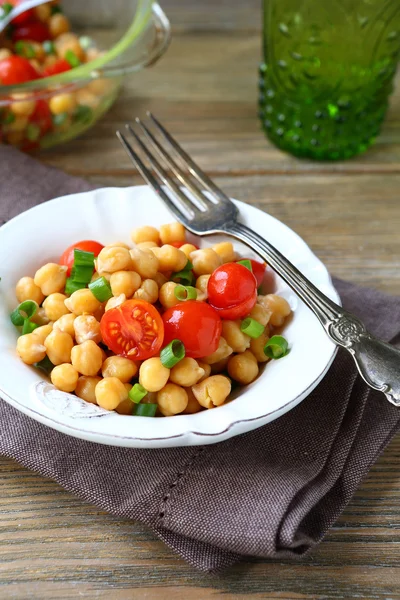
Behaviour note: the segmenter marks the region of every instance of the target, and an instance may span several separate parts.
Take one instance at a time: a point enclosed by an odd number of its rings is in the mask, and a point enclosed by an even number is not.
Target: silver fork
[[[136,129],[130,124],[126,125],[127,130],[143,153],[155,174],[148,168],[128,141],[127,136],[117,130],[117,136],[137,169],[178,220],[192,233],[202,236],[217,233],[224,233],[244,242],[261,256],[289,285],[317,317],[331,340],[351,353],[361,376],[370,387],[383,392],[392,404],[400,406],[400,350],[372,336],[360,320],[327,297],[275,248],[271,244],[238,220],[240,216],[238,209],[233,203],[198,166],[155,117],[148,112],[148,125],[137,118]],[[189,197],[174,179],[169,175],[170,170],[176,178],[190,193]]]

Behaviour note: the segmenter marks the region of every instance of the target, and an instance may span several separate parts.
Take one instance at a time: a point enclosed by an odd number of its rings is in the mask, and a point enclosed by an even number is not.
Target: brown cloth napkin
[[[318,543],[349,501],[363,477],[399,428],[400,412],[380,393],[369,390],[357,374],[351,356],[340,350],[328,374],[311,395],[297,407],[279,419],[257,430],[212,446],[153,450],[142,450],[108,447],[75,439],[52,430],[21,414],[0,400],[0,453],[16,460],[25,466],[55,480],[72,493],[118,516],[143,521],[172,548],[198,568],[210,572],[229,566],[244,556],[275,557],[298,557]],[[88,183],[44,166],[12,149],[0,146],[0,221],[4,222],[25,209],[56,196],[89,189]],[[400,341],[400,303],[398,299],[336,280],[335,284],[347,309],[357,314],[372,332],[386,340]]]

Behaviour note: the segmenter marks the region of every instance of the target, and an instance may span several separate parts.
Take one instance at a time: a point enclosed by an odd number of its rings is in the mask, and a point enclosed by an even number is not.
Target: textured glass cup
[[[268,0],[264,0],[264,61],[260,68],[260,114],[262,125],[271,141],[283,150],[298,156],[327,160],[347,158],[367,150],[378,134],[387,109],[400,49],[400,0]]]

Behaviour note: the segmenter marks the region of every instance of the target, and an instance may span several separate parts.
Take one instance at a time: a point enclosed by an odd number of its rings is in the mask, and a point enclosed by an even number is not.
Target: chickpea
[[[95,271],[92,276],[91,282],[92,280],[92,282],[100,278],[100,277],[104,277],[109,283],[111,279],[111,274],[104,271],[103,270],[100,274],[98,271]],[[95,268],[97,267],[96,262],[96,258],[95,261]]]
[[[18,93],[11,96],[13,101],[10,106],[10,110],[17,116],[29,117],[35,110],[36,104],[35,100],[29,100],[29,94]]]
[[[128,397],[128,392],[123,383],[115,377],[108,377],[103,379],[96,385],[95,392],[96,400],[98,405],[107,410],[114,410],[118,407],[120,403],[125,401]]]
[[[132,266],[132,260],[128,249],[120,247],[109,247],[107,248],[103,248],[100,252],[97,259],[97,271],[101,272],[105,271],[109,273],[114,273],[120,271],[129,270]]]
[[[113,86],[113,82],[106,78],[101,78],[99,79],[95,79],[89,83],[85,88],[96,96],[96,97],[103,96],[109,92]]]
[[[160,248],[153,248],[149,250],[155,254],[155,256],[158,258],[159,264],[158,270],[163,273],[172,271],[177,272],[183,270],[187,263],[187,258],[185,254],[179,249],[169,245],[165,245]]]
[[[64,301],[67,308],[77,316],[87,313],[92,314],[99,308],[101,303],[96,299],[91,290],[85,288],[76,291],[68,298]]]
[[[131,246],[130,246],[124,242],[120,241],[118,241],[111,244],[108,244],[104,247],[106,248],[110,248],[121,247],[126,249],[129,250],[131,249]]]
[[[159,272],[157,272],[155,276],[153,278],[156,282],[159,288],[160,288],[168,281],[167,277],[163,274]]]
[[[73,339],[75,336],[74,322],[77,317],[74,313],[69,313],[62,316],[54,322],[53,329],[69,334]]]
[[[92,315],[85,314],[76,317],[73,324],[74,328],[76,342],[80,344],[88,340],[93,340],[96,344],[100,342],[102,338],[101,336],[100,325],[96,318]]]
[[[34,316],[31,318],[31,322],[32,322],[40,326],[49,324],[49,319],[46,314],[45,310],[43,307],[39,307],[36,312]]]
[[[192,387],[193,394],[201,406],[207,408],[211,408],[222,405],[228,397],[231,391],[231,383],[228,377],[220,375],[214,375],[204,380]]]
[[[202,406],[201,406],[191,390],[191,388],[185,388],[188,398],[188,403],[184,411],[183,410],[183,414],[194,414],[202,410]]]
[[[73,347],[71,354],[71,360],[72,364],[80,374],[88,376],[96,376],[102,367],[103,359],[103,350],[92,340],[87,340],[82,343]]]
[[[17,283],[15,292],[18,302],[22,303],[26,300],[30,300],[35,301],[39,306],[43,301],[45,296],[42,292],[39,286],[35,284],[34,279],[30,277],[22,277]]]
[[[119,295],[124,294],[126,298],[131,298],[136,290],[140,287],[141,283],[141,278],[139,274],[133,271],[117,271],[111,275],[110,280],[111,289],[114,297]]]
[[[252,339],[250,345],[250,349],[256,359],[260,363],[264,363],[269,360],[268,356],[264,352],[264,348],[269,338],[269,329],[270,328],[266,327],[263,333],[257,339]]]
[[[250,343],[251,339],[248,335],[242,332],[240,328],[241,322],[240,320],[235,321],[229,320],[222,320],[222,335],[226,340],[228,344],[232,349],[234,353],[239,353],[243,352],[250,347]]]
[[[74,95],[70,93],[63,93],[52,96],[49,101],[49,107],[51,111],[54,115],[65,113],[71,114],[75,109],[77,104],[76,99]]]
[[[170,376],[170,369],[162,365],[160,357],[152,357],[152,358],[145,360],[141,365],[139,369],[139,382],[148,392],[157,392],[165,386]]]
[[[254,319],[258,322],[265,327],[269,322],[272,313],[265,308],[265,307],[260,304],[257,303],[253,308],[249,316]]]
[[[169,244],[175,242],[185,242],[186,234],[184,226],[178,222],[174,222],[169,224],[165,224],[160,227],[160,237],[162,244]]]
[[[0,51],[0,60],[3,60],[8,58],[12,56],[12,51],[6,48],[1,48]]]
[[[205,274],[207,275],[202,275],[196,279],[196,287],[201,293],[202,298],[204,298],[204,300],[208,298],[208,282],[210,278],[211,274]]]
[[[96,377],[80,376],[78,380],[75,392],[76,395],[87,402],[97,404],[95,392],[96,385],[103,379],[100,377]]]
[[[80,89],[75,92],[75,96],[76,100],[79,105],[88,106],[93,110],[96,110],[100,103],[100,98],[88,90],[88,86]]]
[[[56,13],[50,17],[48,24],[50,34],[53,39],[58,37],[64,34],[70,30],[70,24],[67,18],[61,13]]]
[[[96,320],[100,322],[103,315],[104,315],[106,303],[104,302],[105,303],[101,303],[99,307],[96,311],[93,312],[93,316],[97,319]]]
[[[44,344],[44,343],[46,339],[50,334],[53,330],[53,329],[52,325],[48,324],[44,325],[37,328],[32,332],[35,337],[39,343]]]
[[[125,294],[120,294],[119,296],[111,298],[108,300],[105,306],[105,312],[116,307],[121,305],[122,303],[126,301],[126,298]]]
[[[36,58],[32,58],[34,59],[29,59],[29,62],[34,68],[38,73],[40,73],[42,72],[42,68],[39,62]]]
[[[222,263],[234,262],[236,258],[236,254],[234,250],[233,244],[230,242],[221,242],[216,244],[212,247],[215,252],[220,256]]]
[[[62,391],[72,393],[76,388],[79,376],[78,372],[71,364],[67,363],[55,366],[51,373],[50,377],[53,384],[56,388]]]
[[[46,22],[50,19],[51,15],[51,7],[47,4],[41,4],[43,5],[34,8],[35,17],[42,22]]]
[[[160,242],[160,236],[159,231],[155,227],[149,226],[143,226],[135,229],[131,232],[131,239],[135,244],[139,244],[145,242],[152,242],[157,246]]]
[[[26,129],[28,124],[28,117],[26,116],[17,116],[14,121],[8,124],[3,126],[4,131],[8,133],[21,133],[25,132]]]
[[[204,376],[205,372],[198,364],[194,358],[186,357],[180,361],[171,369],[170,376],[170,381],[178,385],[185,387],[189,387],[195,384]]]
[[[231,378],[243,385],[249,384],[256,379],[259,369],[257,361],[254,355],[248,349],[243,353],[232,356],[228,363],[228,372]]]
[[[169,281],[162,285],[159,291],[159,300],[162,306],[167,309],[177,305],[181,302],[176,298],[174,291],[178,284],[174,282]]]
[[[212,365],[213,364],[232,354],[233,350],[228,344],[226,340],[221,335],[218,347],[216,351],[210,355],[202,358],[202,362]]]
[[[17,341],[17,352],[22,361],[26,364],[31,365],[44,359],[46,355],[46,348],[43,344],[37,337],[32,333],[20,336]]]
[[[203,248],[195,251],[190,254],[190,259],[193,265],[193,269],[197,275],[201,275],[210,274],[223,263],[219,255],[211,248]]]
[[[137,272],[142,278],[146,279],[153,278],[158,271],[159,267],[159,261],[153,253],[151,249],[141,249],[136,247],[131,250],[130,254],[132,265],[133,270]]]
[[[148,249],[156,247],[158,247],[158,246],[155,242],[149,241],[145,241],[147,242],[142,242],[137,244],[136,247],[140,249]]]
[[[145,279],[142,283],[140,287],[134,294],[134,298],[143,300],[153,304],[158,300],[159,293],[159,289],[157,283],[152,279]]]
[[[210,376],[211,372],[211,365],[209,365],[199,360],[197,360],[198,366],[202,369],[204,370],[204,374],[200,380],[199,381],[199,382],[205,379]]]
[[[197,248],[197,247],[192,244],[188,243],[181,245],[180,249],[187,257],[189,259],[190,254],[198,249]]]
[[[132,402],[128,397],[127,399],[122,401],[116,408],[115,410],[118,414],[125,415],[132,415],[133,408],[134,406]],[[129,394],[129,389],[128,392]]]
[[[49,67],[51,67],[58,61],[58,57],[55,55],[52,54],[50,55],[45,56],[43,63],[43,69],[45,69]]]
[[[34,278],[34,283],[39,286],[42,292],[46,297],[53,293],[60,292],[64,290],[67,277],[67,267],[59,265],[55,263],[47,263],[36,272]]]
[[[215,374],[219,374],[225,371],[226,371],[227,365],[230,358],[229,356],[228,356],[215,363],[214,362],[211,366],[211,374],[213,375]]]
[[[121,356],[109,356],[104,362],[102,366],[102,373],[103,377],[115,377],[124,383],[128,383],[133,377],[135,377],[138,371],[138,365],[134,362],[128,359]]]
[[[43,307],[45,310],[47,316],[50,321],[56,321],[64,315],[68,315],[69,311],[64,302],[67,298],[67,296],[61,293],[57,292],[49,295],[43,302]]]
[[[188,395],[185,389],[173,383],[167,383],[157,394],[157,402],[160,412],[165,416],[172,416],[183,412],[186,408],[188,404]]]
[[[289,304],[286,299],[280,296],[273,294],[269,294],[265,296],[259,296],[258,299],[259,303],[268,311],[272,314],[269,321],[273,326],[279,326],[283,325],[285,318],[291,314],[291,309]]]
[[[63,363],[71,363],[71,354],[74,344],[72,337],[68,334],[54,329],[46,338],[44,342],[45,348],[46,346],[47,356],[54,365],[59,365]]]

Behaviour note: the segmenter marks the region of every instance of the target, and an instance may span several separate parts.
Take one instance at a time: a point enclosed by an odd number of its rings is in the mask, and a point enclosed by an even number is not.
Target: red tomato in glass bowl
[[[256,278],[252,272],[244,266],[237,263],[226,263],[216,269],[212,274],[208,282],[208,300],[211,306],[217,311],[221,318],[230,319],[237,319],[248,315],[256,303],[257,297],[257,282]]]
[[[84,240],[71,245],[70,247],[65,250],[60,259],[60,264],[68,267],[67,275],[69,276],[74,262],[74,249],[77,249],[88,252],[93,252],[96,258],[100,252],[104,247],[103,245],[95,241],[89,240]]]
[[[115,354],[120,355],[132,360],[145,360],[156,355],[161,348],[164,338],[164,325],[161,316],[156,308],[147,301],[131,299],[126,301],[116,308],[110,309],[104,314],[101,320],[101,332],[103,341]]]
[[[192,301],[186,301],[167,310],[162,317],[164,324],[164,345],[166,345],[175,339],[179,339],[184,344],[186,356],[193,358],[199,358],[208,356],[217,350],[222,330],[222,325],[220,317],[214,309],[204,302]]]
[[[40,77],[39,73],[35,69],[26,58],[20,56],[14,55],[0,61],[0,84],[7,85],[14,85],[34,80]]]
[[[44,77],[48,77],[60,74],[64,72],[66,72],[72,69],[72,68],[69,62],[64,59],[59,59],[53,64],[48,66],[44,69],[43,74]]]
[[[13,25],[19,25],[27,22],[31,20],[34,16],[34,10],[32,9],[27,9],[29,10],[25,11],[13,19],[12,22]],[[16,6],[19,4],[21,4],[22,0],[0,0],[0,7],[4,4],[11,4],[12,6]]]
[[[48,27],[43,23],[39,21],[35,21],[33,22],[29,22],[20,26],[14,30],[12,34],[12,38],[13,42],[22,41],[32,41],[36,42],[41,43],[51,38]]]
[[[35,123],[40,129],[41,136],[43,135],[52,129],[52,117],[50,109],[47,102],[42,99],[36,100],[36,106],[34,112],[30,115],[29,120],[31,123]]]

